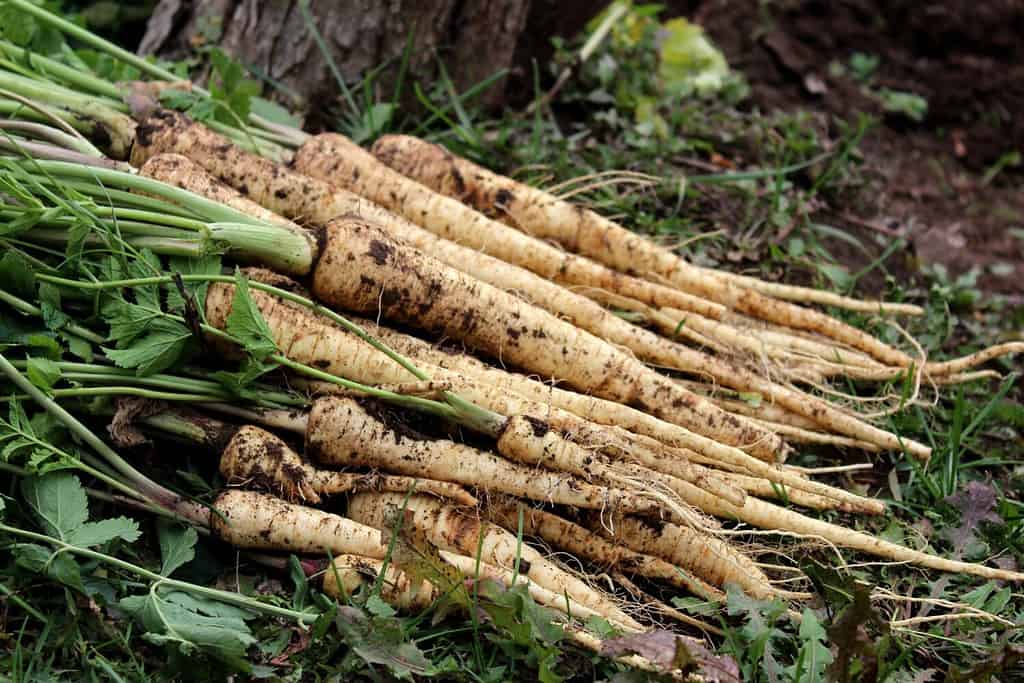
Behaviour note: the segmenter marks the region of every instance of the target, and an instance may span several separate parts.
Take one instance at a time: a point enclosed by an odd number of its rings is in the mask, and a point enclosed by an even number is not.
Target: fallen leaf
[[[602,655],[616,657],[632,654],[639,655],[666,671],[677,669],[682,671],[699,673],[703,679],[709,683],[739,683],[740,679],[739,667],[732,658],[714,655],[697,641],[683,638],[669,631],[663,630],[652,631],[609,639],[602,642]]]
[[[990,485],[975,481],[971,481],[956,493],[946,498],[945,502],[961,511],[961,525],[948,533],[956,555],[960,556],[964,550],[976,537],[976,532],[981,522],[988,522],[996,524],[1001,524],[1003,520],[994,510],[996,502],[996,492]]]

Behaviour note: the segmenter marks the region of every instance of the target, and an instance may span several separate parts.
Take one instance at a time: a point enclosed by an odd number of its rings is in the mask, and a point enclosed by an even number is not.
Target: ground
[[[754,103],[763,109],[810,110],[848,118],[856,110],[882,117],[882,123],[866,136],[860,148],[873,185],[860,203],[839,207],[829,218],[837,225],[856,234],[879,233],[887,237],[906,237],[912,257],[921,265],[944,264],[955,277],[977,267],[982,289],[1008,294],[1019,304],[1024,291],[1020,284],[1024,271],[1024,198],[1019,191],[1020,177],[1006,163],[1020,164],[1019,150],[1024,146],[1024,120],[1014,115],[1024,104],[1024,51],[1017,37],[1024,20],[1024,9],[1014,2],[946,2],[923,8],[918,3],[860,0],[849,2],[760,3],[701,2],[692,13],[724,49],[732,65],[747,74]],[[929,110],[921,124],[886,110],[882,100],[868,91],[909,92],[923,97]],[[906,272],[905,262],[896,269]]]
[[[1024,321],[1024,198],[1017,152],[1024,146],[1021,89],[1021,8],[1015,2],[943,2],[924,9],[911,2],[715,2],[669,2],[673,9],[705,25],[739,77],[708,95],[667,93],[655,77],[661,28],[624,21],[547,108],[486,112],[442,83],[422,86],[422,110],[372,116],[339,102],[314,117],[365,142],[386,131],[419,133],[499,170],[561,191],[680,249],[698,263],[866,296],[882,295],[927,306],[927,316],[904,322],[932,358],[950,357],[999,340],[1020,339]],[[735,660],[744,680],[900,681],[1021,679],[1024,603],[1019,589],[991,582],[870,563],[870,558],[847,554],[850,565],[836,572],[836,554],[812,543],[758,536],[766,562],[794,562],[809,576],[819,597],[810,603],[801,628],[783,618],[779,604],[758,603],[734,594],[725,612],[686,598],[673,604],[720,625],[726,635],[706,641],[717,654]],[[1003,359],[987,366],[1009,379],[990,379],[926,394],[928,401],[882,420],[887,427],[934,445],[936,454],[926,467],[895,454],[876,456],[830,450],[800,451],[793,462],[815,466],[871,462],[873,470],[831,476],[829,482],[891,501],[892,515],[876,520],[837,515],[830,518],[893,540],[973,560],[990,558],[1007,568],[1024,565],[1024,391],[1012,375],[1020,363]],[[258,675],[284,681],[382,680],[426,673],[453,680],[638,680],[536,629],[530,609],[512,598],[498,611],[397,617],[373,598],[325,619],[313,633],[269,617],[250,620],[256,643],[246,652]],[[17,602],[5,600],[0,626],[0,681],[95,680],[225,680],[232,664],[142,639],[124,614],[54,584],[4,558],[1,590],[12,590],[46,618],[26,619]],[[286,608],[325,604],[298,571],[271,573],[204,537],[178,578],[251,594]],[[189,493],[207,496],[213,469],[209,457],[143,447],[131,456]],[[527,103],[546,88],[583,42],[577,38],[556,51],[557,64],[539,66],[536,89],[521,94]],[[141,543],[115,549],[140,564],[159,567],[159,544],[149,522]],[[950,613],[939,599],[999,616],[892,625],[892,621]],[[899,344],[898,332],[851,314],[848,318]],[[829,673],[798,667],[824,654],[835,660]],[[905,387],[842,387],[861,396]],[[866,584],[921,603],[868,593]],[[644,173],[639,176],[593,176],[611,170]],[[96,504],[95,514],[122,512]],[[126,579],[127,592],[143,590]]]

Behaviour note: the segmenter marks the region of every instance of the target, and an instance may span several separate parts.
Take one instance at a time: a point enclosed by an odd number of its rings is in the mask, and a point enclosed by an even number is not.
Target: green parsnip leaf
[[[138,337],[152,327],[154,321],[164,317],[160,312],[148,310],[119,298],[110,298],[103,304],[101,312],[105,322],[110,326],[109,339],[115,342],[117,348],[123,348],[128,346]]]
[[[138,620],[147,631],[144,637],[151,642],[177,648],[182,654],[191,655],[198,651],[203,651],[220,659],[241,671],[248,671],[251,665],[246,661],[246,652],[256,641],[245,622],[251,615],[243,610],[222,603],[193,596],[183,592],[173,591],[162,594],[152,589],[147,595],[126,597],[119,601],[119,605]]]
[[[106,356],[121,368],[134,368],[140,377],[161,372],[179,360],[188,347],[191,337],[191,331],[180,323],[162,318],[151,320],[149,332],[124,349],[103,349]]]
[[[47,390],[51,389],[61,376],[61,371],[58,365],[54,361],[40,357],[30,357],[27,362],[26,374],[29,380],[36,386],[42,389]]]
[[[805,608],[802,614],[802,619],[799,631],[799,636],[802,644],[796,662],[786,670],[790,680],[817,683],[825,681],[826,669],[833,660],[833,656],[828,646],[828,635],[813,611]]]
[[[30,299],[34,298],[35,292],[35,277],[32,267],[27,260],[16,251],[8,251],[0,261],[0,287],[21,298]]]
[[[76,546],[89,547],[100,545],[118,537],[131,543],[139,538],[140,532],[136,522],[124,517],[108,519],[97,522],[88,522],[88,504],[85,491],[77,477],[69,472],[63,471],[24,480],[22,487],[24,497],[47,534]]]
[[[46,327],[51,330],[56,331],[64,327],[70,320],[69,316],[62,312],[61,307],[61,297],[59,289],[54,285],[47,283],[42,283],[39,287],[38,295],[43,316],[43,320]]]
[[[180,525],[161,522],[158,532],[162,559],[160,573],[164,576],[170,576],[176,570],[194,559],[195,553],[195,545],[199,536],[194,528]]]
[[[172,257],[169,262],[169,271],[188,275],[193,274],[204,275],[210,275],[219,274],[221,270],[221,259],[217,254],[198,258],[192,258]],[[205,298],[209,283],[185,283],[187,287],[194,297],[198,311],[202,314],[205,308]],[[176,287],[169,287],[167,295],[168,310],[182,312],[185,308],[185,303],[181,295]]]
[[[259,309],[252,300],[248,288],[248,279],[236,268],[235,285],[235,292],[230,312],[226,321],[226,331],[238,339],[247,353],[257,361],[262,361],[278,351],[270,330]]]

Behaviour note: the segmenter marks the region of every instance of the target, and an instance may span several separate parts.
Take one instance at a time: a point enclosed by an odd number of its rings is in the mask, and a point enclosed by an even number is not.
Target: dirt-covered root
[[[683,482],[682,496],[690,505],[721,518],[739,520],[761,529],[806,537],[836,547],[852,549],[899,563],[907,563],[942,571],[974,575],[989,579],[1024,582],[1024,573],[1000,569],[973,563],[951,560],[889,542],[875,536],[806,516],[748,495],[743,507],[733,505]]]
[[[721,307],[666,286],[629,276],[558,248],[486,217],[457,201],[436,192],[390,169],[350,140],[338,134],[327,133],[311,137],[295,155],[294,168],[307,176],[356,193],[440,237],[466,248],[488,254],[507,263],[514,264],[543,278],[563,285],[610,291],[658,306],[670,306],[711,316],[723,314]]]
[[[414,529],[439,548],[478,559],[484,563],[508,570],[519,567],[519,571],[544,588],[596,611],[611,621],[633,629],[643,628],[616,605],[613,599],[575,577],[546,559],[534,548],[517,540],[516,536],[498,526],[492,525],[431,499],[415,495],[408,498],[393,494],[358,494],[350,501],[348,515],[366,525],[390,532],[397,514],[404,510],[406,523],[411,523]]]
[[[748,494],[761,498],[776,499],[786,504],[791,504],[815,510],[834,510],[862,514],[883,514],[886,508],[882,502],[867,498],[863,499],[866,504],[857,505],[841,502],[838,496],[826,496],[787,487],[762,478],[738,473],[715,473],[724,481],[743,490]],[[834,489],[838,495],[846,492],[842,490]]]
[[[322,501],[315,485],[315,471],[302,458],[277,436],[258,427],[247,425],[237,431],[222,453],[220,461],[220,471],[229,485],[267,491],[287,501],[317,504]]]
[[[319,463],[333,467],[366,467],[412,476],[439,479],[477,488],[482,491],[521,496],[526,498],[592,509],[629,510],[642,514],[658,515],[658,503],[626,490],[591,484],[561,473],[523,466],[482,450],[444,438],[428,437],[403,424],[400,417],[370,403],[363,404],[348,398],[325,397],[316,400],[309,416],[306,446],[307,454]]]
[[[333,221],[325,228],[323,255],[312,276],[313,290],[317,297],[331,305],[406,323],[446,337],[459,339],[484,353],[548,377],[557,377],[580,389],[619,402],[639,405],[648,411],[729,444],[737,445],[770,457],[784,451],[781,439],[767,431],[748,428],[744,421],[716,408],[604,341],[513,296],[451,268],[415,250],[390,240],[381,229],[355,217]]]
[[[205,198],[230,207],[259,220],[284,227],[305,237],[315,246],[315,235],[295,223],[249,199],[236,190],[221,182],[197,164],[184,155],[175,153],[155,155],[147,160],[139,169],[139,174],[191,192]]]
[[[511,416],[507,421],[497,442],[497,450],[509,459],[526,464],[564,471],[586,479],[618,483],[627,482],[633,486],[646,488],[645,495],[662,503],[663,514],[687,524],[703,527],[709,523],[687,505],[681,505],[674,491],[680,484],[681,480],[634,465],[614,465],[597,451],[589,449],[568,440],[562,435],[553,431],[547,422],[524,416]],[[708,481],[717,484],[719,480],[709,476]],[[710,495],[719,495],[716,491]]]
[[[336,599],[345,600],[360,588],[380,581],[380,597],[388,604],[396,609],[410,612],[420,612],[430,607],[440,596],[438,589],[428,581],[413,582],[406,573],[391,565],[385,566],[382,560],[350,554],[334,557],[333,563],[325,569],[323,577],[323,591]]]
[[[222,453],[219,469],[229,485],[267,491],[290,502],[307,502],[314,505],[321,502],[321,497],[363,491],[381,491],[403,493],[414,492],[441,497],[463,506],[476,507],[478,500],[455,482],[379,473],[340,472],[314,469],[278,437],[258,427],[242,426]]]
[[[630,576],[639,576],[660,581],[686,590],[702,598],[718,602],[724,602],[725,594],[703,580],[660,558],[636,552],[620,544],[613,543],[581,526],[553,513],[526,506],[512,498],[502,497],[490,497],[485,508],[488,518],[512,533],[539,538],[554,548],[564,551],[592,563],[602,570],[614,570]]]
[[[667,282],[682,290],[755,317],[800,329],[814,330],[860,349],[891,365],[908,366],[913,361],[910,357],[867,334],[820,312],[766,296],[755,290],[740,286],[719,274],[710,275],[672,252],[594,212],[559,199],[548,193],[495,173],[448,152],[439,146],[409,136],[387,135],[377,140],[372,149],[374,155],[389,166],[438,192],[459,199],[485,214],[539,238],[556,241],[572,252],[587,256],[617,270]]]
[[[790,285],[784,283],[772,282],[731,272],[705,268],[699,269],[713,276],[723,277],[736,284],[753,289],[769,296],[802,304],[813,303],[866,313],[891,316],[896,315],[921,316],[925,313],[924,309],[916,305],[875,300],[858,299],[819,289]]]
[[[221,493],[213,503],[214,510],[210,516],[210,529],[217,537],[235,547],[309,554],[354,554],[379,559],[385,556],[386,548],[381,542],[379,530],[344,517],[313,508],[286,502],[272,495],[232,488]]]
[[[331,324],[308,309],[267,293],[251,289],[250,296],[268,324],[275,342],[281,354],[295,361],[311,365],[332,374],[369,385],[398,384],[414,380],[414,376],[395,362],[354,335]],[[225,329],[235,292],[233,284],[213,283],[208,287],[205,304],[207,322],[214,327]],[[261,273],[247,270],[247,274],[260,281],[267,281]]]
[[[754,560],[726,541],[695,529],[660,521],[630,517],[615,518],[608,520],[595,515],[587,519],[587,526],[592,530],[636,552],[654,556],[690,571],[708,583],[723,590],[730,584],[738,585],[750,596],[760,599],[769,599],[787,594],[773,586],[770,580],[757,566]]]

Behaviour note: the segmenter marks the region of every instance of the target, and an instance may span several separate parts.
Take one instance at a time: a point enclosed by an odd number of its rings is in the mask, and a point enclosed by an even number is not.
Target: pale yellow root
[[[744,490],[750,495],[765,498],[779,499],[802,507],[819,510],[842,510],[842,506],[835,498],[827,497],[775,484],[763,478],[737,473],[720,473],[719,475],[727,482]],[[856,511],[861,513],[874,514],[882,514],[885,508],[880,503],[876,509],[867,507]]]
[[[621,405],[557,390],[528,378],[492,368],[473,358],[440,350],[419,339],[395,332],[365,320],[353,319],[372,335],[413,360],[421,369],[458,392],[467,393],[466,398],[501,414],[524,413],[543,418],[560,419],[563,424],[573,416],[572,410],[559,410],[557,398],[564,397],[569,409],[578,398],[595,405],[606,405],[605,429],[617,429],[611,426],[618,422],[629,427],[631,414],[656,423],[660,421]],[[283,354],[296,361],[315,366],[333,374],[371,385],[399,385],[412,379],[412,375],[366,343],[309,310],[256,290],[250,290],[250,296],[268,323],[275,342]],[[220,329],[225,327],[234,293],[233,285],[212,284],[206,296],[206,314],[209,324]],[[726,452],[746,463],[752,458],[744,452],[692,434],[668,423],[660,423],[681,435],[691,435],[693,448],[709,447],[709,457]],[[471,380],[438,364],[438,360],[447,365],[454,364],[483,374],[480,381]],[[269,276],[265,270],[250,269],[245,272],[252,280],[267,281]],[[588,423],[578,416],[573,426],[577,429]],[[639,459],[647,453],[639,450],[636,458],[646,466],[652,463]],[[680,470],[674,469],[666,473],[680,476]],[[673,461],[663,459],[666,467]],[[522,396],[516,391],[537,397]]]
[[[708,513],[722,518],[739,520],[762,529],[794,534],[824,541],[835,546],[849,548],[898,562],[903,562],[942,571],[969,574],[991,579],[1024,582],[1024,573],[1009,571],[977,564],[946,559],[938,556],[907,548],[871,535],[809,517],[788,509],[748,496],[742,508],[732,505],[684,482],[680,489],[681,496],[692,505]]]
[[[536,463],[559,461],[568,472],[570,467],[581,476],[606,476],[606,465],[593,453],[567,440],[561,435],[551,430],[549,425],[534,418],[518,416],[510,418],[498,442],[498,450],[508,457],[521,462]],[[886,509],[881,501],[866,498],[806,479],[786,470],[776,470],[772,479],[779,479],[781,471],[791,486],[799,490],[831,498],[838,509],[875,514],[881,514]],[[627,469],[625,473],[657,483],[676,494],[682,490],[684,498],[695,484],[667,475]],[[727,501],[727,497],[716,495],[713,488],[696,484],[701,490],[718,499]],[[715,478],[722,480],[726,478],[715,474]]]
[[[910,357],[867,334],[822,313],[769,297],[749,288],[738,286],[725,278],[708,274],[677,255],[593,212],[560,200],[545,192],[497,174],[449,153],[441,147],[407,136],[387,135],[377,140],[372,149],[374,155],[389,166],[438,192],[465,201],[484,214],[505,222],[533,236],[558,242],[572,252],[591,257],[612,268],[670,283],[680,289],[753,316],[796,328],[814,330],[860,349],[890,365],[907,366],[913,361]]]
[[[760,429],[748,430],[743,421],[714,407],[615,347],[570,324],[503,291],[449,267],[409,247],[392,241],[381,229],[357,218],[333,220],[324,230],[322,258],[313,271],[312,288],[317,297],[332,306],[410,324],[445,337],[457,338],[490,355],[550,377],[559,377],[583,391],[589,391],[610,400],[641,406],[652,414],[679,423],[718,440],[766,454],[781,453],[784,447],[779,437]]]
[[[547,589],[522,574],[516,574],[511,570],[479,562],[473,557],[441,551],[441,557],[467,577],[471,579],[490,579],[508,587],[515,585],[524,585],[535,602],[550,609],[564,613],[568,610],[568,615],[582,621],[603,616],[601,613],[577,602],[567,601],[564,596]],[[638,630],[624,625],[617,625],[632,632]]]
[[[713,315],[721,310],[717,305],[661,285],[626,275],[579,256],[562,251],[545,242],[491,220],[459,202],[444,196],[390,169],[344,136],[328,133],[311,137],[295,155],[294,167],[303,174],[367,198],[446,240],[521,267],[546,279],[566,285],[584,285],[608,290],[659,306],[669,306]]]
[[[502,529],[461,513],[454,507],[442,505],[431,499],[415,495],[408,498],[394,494],[358,494],[350,500],[348,513],[352,518],[383,531],[388,531],[388,520],[392,519],[396,512],[404,509],[415,529],[439,548],[480,559],[484,563],[507,569],[513,569],[518,561],[523,573],[539,585],[559,595],[563,594],[585,606],[596,611],[609,620],[630,629],[642,629],[641,625],[619,609],[612,600],[547,560],[536,550],[525,544],[518,543],[516,537]]]
[[[265,222],[285,227],[312,240],[314,235],[295,223],[247,198],[240,193],[218,181],[187,157],[181,154],[167,153],[150,157],[139,169],[140,175],[155,179],[225,205]]]
[[[630,517],[617,517],[606,523],[600,518],[591,519],[590,529],[639,553],[655,556],[692,572],[713,586],[724,589],[730,584],[739,585],[748,595],[761,599],[769,599],[783,595],[757,566],[753,560],[725,541],[698,530],[669,523]]]
[[[838,448],[848,448],[873,452],[878,452],[882,449],[875,444],[852,438],[822,432],[814,430],[810,430],[753,418],[748,418],[767,429],[770,429],[784,436],[792,443],[812,444],[821,444],[834,446]]]
[[[649,495],[663,502],[665,514],[682,523],[704,528],[713,524],[688,507],[679,505],[673,492],[682,480],[635,466],[614,466],[599,454],[567,440],[561,435],[554,432],[546,422],[522,416],[514,416],[509,418],[497,442],[497,450],[506,457],[517,462],[567,471],[588,480],[595,478],[602,481],[617,482],[624,481],[648,483]]]
[[[725,278],[739,285],[753,289],[770,296],[799,303],[815,303],[854,311],[884,315],[902,315],[919,316],[924,314],[924,309],[916,305],[875,300],[864,300],[848,297],[831,292],[812,288],[789,285],[783,283],[771,282],[752,277],[715,269],[699,268],[711,275]]]
[[[503,415],[524,414],[548,421],[567,432],[582,432],[596,443],[620,447],[617,456],[627,457],[663,473],[697,482],[679,454],[659,455],[657,443],[701,453],[716,462],[728,463],[797,489],[832,496],[829,487],[803,481],[775,467],[763,463],[741,451],[621,405],[557,389],[524,377],[494,369],[471,357],[438,349],[422,341],[367,321],[358,321],[371,335],[413,360],[419,367],[466,398]],[[252,289],[250,295],[264,317],[279,348],[287,357],[360,382],[373,385],[399,383],[411,378],[410,374],[367,344],[306,309]],[[214,284],[207,290],[206,313],[209,324],[223,329],[233,296],[233,286]],[[864,498],[848,496],[844,499],[855,509],[863,509]],[[261,281],[269,277],[265,272],[249,270],[248,276]],[[585,420],[588,416],[601,426],[601,431],[594,432],[595,425]],[[717,493],[737,503],[735,499],[717,488]],[[636,433],[629,435],[618,424]],[[715,482],[705,477],[704,485]],[[468,379],[462,372],[478,379]],[[646,442],[636,435],[647,436]]]
[[[235,489],[222,492],[213,503],[214,512],[210,517],[210,529],[217,537],[236,547],[310,554],[352,554],[381,559],[385,558],[386,548],[381,542],[379,530],[344,517],[301,505],[286,502],[272,495]]]
[[[658,514],[658,504],[632,492],[594,485],[563,474],[523,466],[467,445],[440,438],[427,438],[399,425],[389,425],[352,399],[325,397],[315,401],[309,417],[306,444],[307,455],[321,464],[333,467],[368,467],[410,476],[425,477],[476,487],[481,490],[517,495],[535,500],[595,509],[623,509],[645,514]]]
[[[461,487],[451,482],[371,473],[337,472],[317,470],[308,464],[284,442],[276,436],[258,427],[246,425],[238,430],[223,451],[220,462],[220,471],[229,485],[266,489],[275,495],[292,502],[308,502],[315,505],[321,502],[321,495],[334,495],[362,490],[373,491],[408,492],[414,490],[421,493],[443,497],[465,506],[476,506],[477,500]]]
[[[385,568],[382,560],[348,554],[334,558],[333,565],[326,568],[323,577],[323,592],[335,598],[344,600],[362,586],[375,583],[383,570],[380,596],[386,603],[399,610],[417,612],[427,609],[440,597],[438,590],[429,582],[424,580],[415,585],[405,573],[390,565]]]
[[[624,573],[659,580],[684,589],[707,600],[723,602],[725,598],[724,593],[700,579],[659,558],[635,552],[622,546],[610,542],[582,527],[552,513],[526,506],[511,498],[492,497],[488,499],[486,511],[490,518],[510,532],[516,534],[520,532],[525,536],[534,536],[557,548],[589,561],[604,569],[615,569]]]

